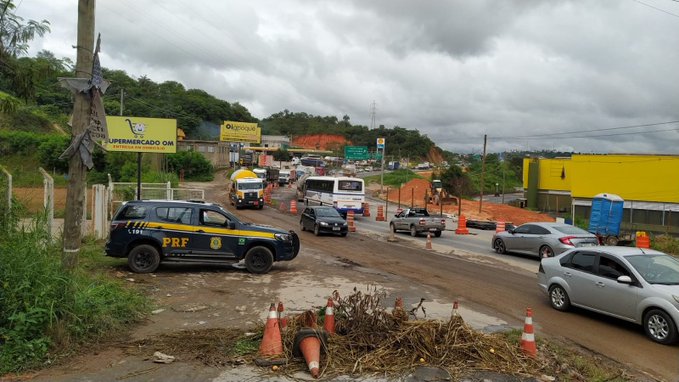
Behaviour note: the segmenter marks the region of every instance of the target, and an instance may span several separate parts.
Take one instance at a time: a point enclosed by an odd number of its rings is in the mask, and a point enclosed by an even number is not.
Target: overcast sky
[[[273,0],[251,1],[207,0],[97,0],[96,32],[102,34],[102,66],[126,71],[132,77],[146,76],[155,82],[178,81],[188,88],[198,88],[229,102],[239,102],[260,120],[284,109],[318,115],[350,116],[352,124],[372,125],[373,101],[375,125],[419,130],[444,149],[456,152],[482,152],[484,134],[488,134],[488,151],[539,149],[596,152],[679,154],[679,96],[679,3],[675,0],[459,0],[451,1],[361,0]],[[77,0],[15,0],[17,14],[25,18],[50,21],[52,33],[32,41],[31,56],[41,49],[75,60]]]

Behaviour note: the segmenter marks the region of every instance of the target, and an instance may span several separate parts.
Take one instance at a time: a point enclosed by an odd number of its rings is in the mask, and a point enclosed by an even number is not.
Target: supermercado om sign
[[[257,123],[253,123],[230,121],[224,121],[224,123],[221,127],[220,132],[220,141],[233,142],[261,143],[261,128],[257,126]]]
[[[177,129],[176,119],[143,118],[139,117],[111,116],[107,116],[106,119],[108,127],[109,139],[103,144],[107,151],[147,152],[160,153],[176,153]]]

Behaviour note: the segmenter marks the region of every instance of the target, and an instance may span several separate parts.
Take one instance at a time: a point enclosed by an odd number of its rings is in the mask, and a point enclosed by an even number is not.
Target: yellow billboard
[[[139,117],[111,116],[106,117],[109,135],[108,141],[104,142],[104,148],[108,151],[143,152],[164,153],[176,153],[177,129],[176,119],[143,118]]]
[[[220,141],[233,142],[261,143],[261,128],[257,127],[257,123],[253,123],[230,121],[224,121],[224,125],[221,125],[220,134]]]

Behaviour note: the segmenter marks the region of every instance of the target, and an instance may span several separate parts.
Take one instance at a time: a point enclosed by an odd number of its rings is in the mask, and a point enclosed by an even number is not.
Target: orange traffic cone
[[[503,221],[498,221],[496,224],[496,233],[500,232],[505,231],[505,222]]]
[[[535,357],[537,354],[537,350],[535,341],[533,324],[532,319],[532,309],[527,307],[526,312],[526,316],[524,326],[524,330],[521,339],[521,347],[524,353],[525,354],[531,357]]]
[[[453,306],[452,315],[453,317],[458,316],[459,316],[458,307],[458,301],[454,301]]]
[[[369,217],[371,216],[370,212],[370,208],[369,203],[365,202],[363,208],[363,216],[365,217]]]
[[[456,234],[468,234],[470,233],[467,227],[466,226],[466,219],[464,215],[460,215],[459,218],[458,223],[458,227],[455,231]]]
[[[354,222],[355,215],[353,210],[349,210],[347,213],[347,217],[348,229],[349,232],[356,232],[356,228]]]
[[[278,316],[275,303],[271,303],[268,316],[259,350],[259,358],[255,360],[258,365],[263,365],[280,364],[285,363],[285,360],[280,357],[283,353],[283,348],[281,334],[278,322]]]
[[[376,222],[377,221],[386,221],[386,219],[384,215],[384,207],[380,205],[377,208]]]
[[[300,316],[301,323],[304,327],[299,330],[295,337],[293,345],[293,356],[298,357],[303,356],[306,362],[310,372],[313,378],[318,378],[320,375],[320,359],[321,345],[325,346],[327,339],[327,335],[325,331],[319,331],[316,327],[316,317],[313,311],[307,311]]]
[[[427,238],[426,242],[425,249],[430,250],[432,250],[432,241],[431,234],[429,233],[427,233]]]
[[[326,307],[325,312],[324,324],[324,328],[328,333],[333,334],[335,333],[335,326],[334,307],[334,303],[332,298],[328,298]]]
[[[297,201],[293,199],[293,200],[290,201],[290,213],[294,215],[296,215],[298,211],[297,210]]]
[[[280,330],[284,332],[285,331],[287,330],[287,318],[285,314],[284,307],[282,302],[279,302],[277,308],[279,324],[280,324]]]

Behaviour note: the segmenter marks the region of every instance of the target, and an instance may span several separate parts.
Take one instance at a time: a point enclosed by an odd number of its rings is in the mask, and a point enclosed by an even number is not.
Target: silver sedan
[[[572,248],[588,246],[595,246],[599,245],[598,239],[595,235],[577,227],[561,223],[551,223],[537,222],[535,223],[527,223],[517,227],[504,231],[495,234],[492,239],[492,248],[498,253],[503,254],[508,252],[512,252],[536,255],[540,257],[551,257]]]
[[[538,273],[538,283],[540,290],[548,296],[552,307],[557,310],[566,311],[572,306],[576,306],[642,325],[647,336],[654,341],[663,344],[672,344],[679,339],[677,328],[679,321],[679,260],[664,253],[655,250],[627,247],[600,246],[600,247],[574,249],[552,258],[542,258]]]

